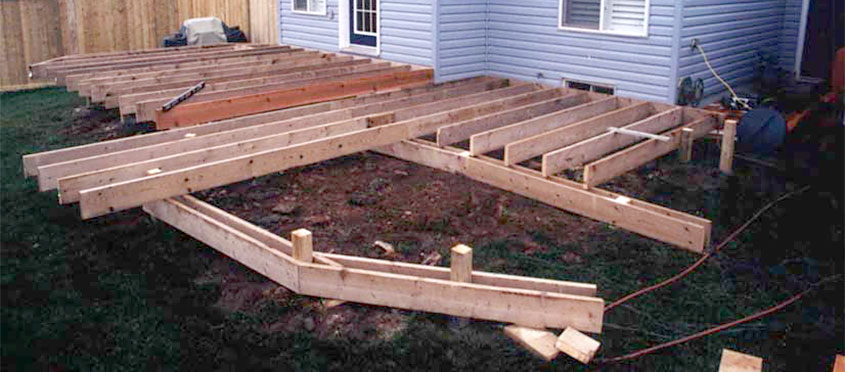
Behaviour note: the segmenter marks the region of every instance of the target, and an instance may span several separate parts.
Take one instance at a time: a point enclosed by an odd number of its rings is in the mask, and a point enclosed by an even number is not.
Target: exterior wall
[[[430,66],[434,64],[433,49],[433,0],[380,0],[381,12],[380,39],[380,58],[400,62]],[[280,38],[282,43],[328,51],[339,51],[338,16],[338,0],[327,0],[327,15],[315,15],[295,13],[291,10],[291,0],[279,0],[280,18]]]
[[[486,49],[487,37],[486,32],[487,0],[439,0],[437,19],[437,60],[435,72],[437,81],[446,81],[482,75],[486,75]]]
[[[734,0],[685,0],[684,4],[681,31],[678,79],[688,76],[704,79],[705,97],[721,94],[726,90],[708,70],[700,53],[689,48],[693,39],[697,38],[714,68],[733,88],[753,82],[760,53],[777,57],[781,49],[785,0],[752,0],[739,3]]]
[[[780,38],[779,50],[779,63],[781,67],[790,72],[795,72],[795,64],[801,18],[802,4],[802,0],[785,0],[785,8],[783,16],[783,25]]]

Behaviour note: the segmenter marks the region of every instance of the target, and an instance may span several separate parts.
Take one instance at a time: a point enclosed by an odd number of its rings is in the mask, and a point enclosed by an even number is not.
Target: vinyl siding
[[[616,95],[652,100],[664,101],[668,99],[669,79],[671,67],[672,37],[674,1],[670,0],[651,0],[649,37],[631,37],[559,30],[557,26],[559,6],[556,0],[540,0],[518,4],[505,0],[489,0],[488,70],[490,74],[507,76],[559,86],[563,79],[569,79],[604,84],[616,87]]]
[[[482,75],[486,74],[486,0],[440,0],[438,20],[438,61],[435,72],[437,81],[446,81]]]
[[[433,0],[381,0],[380,46],[381,50],[380,58],[400,62],[429,66],[433,66]],[[338,51],[339,38],[338,31],[338,0],[327,0],[327,15],[310,15],[291,12],[291,0],[279,0],[281,43],[329,51]]]
[[[705,97],[721,94],[726,90],[708,70],[700,53],[689,48],[693,39],[697,38],[714,68],[731,86],[735,88],[752,82],[755,76],[755,70],[761,54],[777,57],[780,52],[785,0],[686,0],[684,4],[679,55],[679,63],[678,78],[689,76],[704,79]]]
[[[780,38],[779,50],[780,49],[779,63],[782,68],[790,72],[795,72],[795,68],[796,50],[798,42],[802,4],[802,0],[785,0],[785,9],[783,17],[783,25]]]

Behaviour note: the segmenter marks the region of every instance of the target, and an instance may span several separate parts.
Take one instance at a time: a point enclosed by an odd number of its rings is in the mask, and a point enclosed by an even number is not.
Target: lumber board
[[[292,77],[286,76],[278,76],[280,81],[263,84],[248,80],[244,81],[228,82],[213,85],[210,90],[201,92],[193,97],[189,104],[196,104],[205,102],[230,99],[300,87],[305,87],[322,83],[356,79],[364,79],[368,77],[385,75],[391,73],[397,73],[410,70],[411,66],[392,66],[388,63],[380,63],[378,64],[370,64],[354,67],[362,71],[345,73],[337,71],[320,76],[307,76],[314,74],[307,73],[298,78],[294,74]],[[141,121],[156,121],[156,113],[163,104],[170,100],[179,89],[160,92],[146,93],[139,93],[150,98],[142,101],[137,96],[129,95],[129,102],[136,101],[136,120]],[[165,113],[170,114],[172,110]]]
[[[261,49],[223,52],[200,56],[193,56],[177,57],[165,60],[130,62],[101,66],[79,67],[70,67],[48,72],[48,77],[55,78],[58,84],[65,84],[65,77],[71,75],[89,73],[98,73],[106,71],[113,71],[126,69],[145,68],[153,66],[160,66],[183,62],[206,62],[229,57],[235,57],[239,58],[247,56],[270,54],[289,53],[297,52],[303,49],[284,47],[269,49]]]
[[[313,84],[303,87],[282,90],[212,101],[182,105],[167,112],[156,111],[156,127],[161,128],[168,128],[192,125],[229,118],[274,110],[299,105],[320,102],[346,96],[366,93],[416,84],[424,84],[432,79],[433,71],[429,69],[405,71],[348,80],[344,80]]]
[[[576,143],[543,155],[542,164],[542,171],[545,176],[550,176],[566,169],[570,169],[584,164],[623,147],[640,141],[642,138],[616,133],[607,133]],[[654,115],[622,128],[652,133],[667,130],[683,123],[683,111],[680,107]]]
[[[287,52],[282,53],[250,55],[246,56],[238,55],[203,61],[188,61],[171,64],[163,64],[132,68],[121,70],[100,71],[74,74],[70,74],[65,77],[65,84],[68,90],[74,91],[78,89],[80,85],[89,80],[117,78],[131,78],[134,76],[156,76],[155,74],[160,73],[171,74],[179,70],[208,67],[213,68],[217,66],[235,65],[235,66],[247,63],[260,63],[263,61],[276,59],[291,53]]]
[[[502,148],[509,143],[524,138],[558,128],[598,115],[611,111],[621,106],[621,99],[616,97],[608,97],[603,99],[573,107],[554,113],[498,128],[472,135],[470,139],[470,154],[478,155]]]
[[[745,354],[728,349],[723,349],[719,368],[719,372],[761,372],[763,369],[763,359],[758,357]]]
[[[233,258],[273,280],[301,294],[413,310],[505,322],[519,321],[535,327],[564,328],[568,326],[588,332],[601,333],[604,301],[598,298],[512,288],[495,287],[471,283],[464,283],[311,263],[297,262],[285,254],[250,237],[173,199],[168,199],[147,204],[143,208],[153,216]]]
[[[95,60],[73,63],[57,66],[45,66],[45,73],[47,77],[62,77],[67,75],[87,72],[108,71],[127,68],[142,67],[159,64],[166,64],[190,61],[203,61],[223,57],[253,55],[286,52],[293,52],[303,50],[299,48],[294,48],[284,45],[277,46],[258,46],[244,49],[218,50],[204,51],[197,53],[140,57],[134,56],[116,60],[99,61]]]
[[[835,363],[833,368],[833,372],[845,372],[845,356],[841,355],[836,355],[835,359]]]
[[[514,169],[495,159],[470,156],[465,155],[463,150],[439,147],[414,141],[403,141],[379,148],[376,151],[387,155],[443,170],[464,175],[470,178],[544,203],[552,206],[596,220],[608,223],[650,238],[666,242],[700,254],[709,242],[711,226],[709,221],[691,216],[687,218],[679,218],[683,213],[655,206],[650,208],[648,203],[640,201],[625,203],[619,202],[621,195],[603,191],[584,190],[580,183],[559,179],[551,179],[544,177],[541,173],[525,168]]]
[[[307,67],[335,63],[339,66],[345,65],[340,63],[353,61],[353,57],[343,57],[335,58],[328,55],[311,52],[305,52],[287,57],[281,57],[253,62],[212,66],[188,69],[167,70],[163,72],[145,73],[156,76],[128,75],[110,78],[93,79],[83,80],[79,85],[79,94],[83,96],[89,96],[96,102],[100,102],[107,96],[121,95],[136,92],[150,91],[150,89],[163,90],[183,87],[197,81],[202,80],[209,84],[224,81],[241,80],[290,72],[302,71]],[[365,59],[361,59],[354,64],[369,62]]]
[[[584,169],[584,187],[592,187],[608,181],[626,172],[637,168],[653,160],[676,150],[680,148],[684,129],[688,128],[693,130],[691,135],[693,139],[702,137],[717,127],[718,121],[715,117],[708,117],[662,134],[671,138],[668,142],[654,139],[648,140],[586,165]]]
[[[192,151],[178,152],[165,156],[149,155],[145,160],[124,164],[119,164],[106,168],[98,168],[87,172],[75,173],[59,178],[56,185],[59,190],[61,203],[65,204],[78,201],[80,191],[83,190],[145,177],[149,171],[154,169],[161,172],[169,172],[233,158],[268,150],[269,149],[294,145],[364,129],[368,126],[366,120],[360,119],[340,122],[275,134],[232,143],[227,143],[212,147],[200,147]],[[43,175],[49,173],[42,168]]]
[[[433,266],[345,255],[315,251],[314,255],[315,261],[340,267],[354,268],[369,271],[373,271],[443,280],[450,280],[450,269],[443,267]],[[582,283],[477,271],[472,271],[472,283],[498,287],[505,287],[591,297],[596,297],[597,288],[595,284]],[[174,199],[187,206],[269,246],[289,255],[292,254],[292,245],[290,241],[217,208],[190,195],[185,195]]]
[[[287,71],[276,71],[263,76],[232,80],[211,82],[201,79],[195,81],[206,81],[207,87],[194,102],[200,102],[215,99],[214,92],[220,93],[227,92],[226,95],[233,95],[274,90],[281,87],[287,87],[291,83],[309,81],[317,82],[327,80],[345,75],[350,77],[355,76],[365,76],[369,73],[384,72],[392,70],[400,71],[410,69],[408,66],[400,67],[391,66],[391,62],[363,63],[356,61],[345,62],[346,66],[340,65],[329,66],[325,65],[315,65],[292,68]],[[155,91],[153,87],[148,86],[139,88],[136,93],[141,93],[145,90],[153,89],[151,96],[159,97],[163,100],[174,96],[173,92],[180,90],[184,88]],[[104,98],[106,108],[119,108],[119,95],[112,94]],[[127,92],[132,95],[136,92]]]
[[[573,328],[566,328],[560,335],[556,341],[555,346],[557,349],[584,364],[589,364],[600,347],[600,343],[586,335]]]
[[[427,102],[470,92],[479,92],[506,86],[508,81],[499,79],[474,79],[466,80],[379,93],[371,95],[350,98],[241,117],[188,128],[181,128],[112,140],[38,153],[24,155],[22,159],[25,176],[38,176],[37,167],[95,156],[184,139],[186,135],[200,136],[252,126],[303,117],[318,113],[324,113],[339,109],[349,109],[356,110],[349,116],[359,116],[378,111],[378,105],[388,102],[395,102],[401,107],[414,104]],[[336,116],[326,116],[324,120],[330,120]]]
[[[580,121],[567,126],[515,141],[506,145],[504,149],[504,158],[505,164],[510,165],[519,163],[555,150],[606,132],[608,127],[615,126],[623,126],[646,118],[655,112],[651,104],[643,102],[623,107],[613,111]]]
[[[439,126],[477,116],[504,110],[522,101],[524,94],[513,97],[503,98],[482,104],[433,114],[392,124],[384,125],[297,145],[275,149],[171,172],[165,172],[140,179],[80,191],[80,201],[83,218],[90,218],[120,210],[135,207],[147,202],[206,189],[244,180],[365,150],[406,139],[434,133]]]
[[[513,122],[525,120],[577,105],[586,102],[589,98],[586,93],[578,93],[566,94],[562,89],[557,89],[554,96],[547,97],[546,101],[540,102],[528,107],[517,108],[493,117],[482,118],[439,128],[437,134],[437,141],[439,145],[443,146],[459,142],[470,138],[473,134],[495,128],[504,126]]]
[[[544,329],[538,329],[516,325],[510,325],[503,328],[504,333],[519,344],[546,361],[550,361],[556,358],[560,352],[555,346],[557,339],[555,334]]]

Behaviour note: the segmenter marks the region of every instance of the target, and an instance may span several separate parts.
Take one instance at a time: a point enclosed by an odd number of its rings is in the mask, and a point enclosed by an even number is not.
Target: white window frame
[[[378,38],[379,35],[378,30],[381,26],[379,17],[380,9],[380,5],[378,0],[361,0],[375,5],[376,10],[362,10],[363,13],[370,13],[370,15],[376,22],[375,26],[374,31],[359,31],[358,24],[357,14],[359,11],[357,4],[358,0],[354,0],[353,3],[353,29],[356,34],[375,37]]]
[[[565,0],[558,0],[558,29],[564,31],[570,31],[588,33],[619,36],[643,38],[648,37],[649,22],[650,16],[650,0],[645,0],[643,30],[640,32],[606,30],[602,29],[605,24],[605,2],[609,0],[600,0],[600,12],[599,29],[594,29],[566,26],[563,25],[564,18],[563,13]]]
[[[328,2],[327,0],[324,3],[324,8],[320,11],[315,11],[310,9],[311,5],[311,0],[306,0],[306,6],[307,10],[303,11],[303,10],[296,10],[295,0],[291,0],[290,5],[291,3],[291,11],[296,14],[315,15],[319,15],[324,16],[327,14]]]

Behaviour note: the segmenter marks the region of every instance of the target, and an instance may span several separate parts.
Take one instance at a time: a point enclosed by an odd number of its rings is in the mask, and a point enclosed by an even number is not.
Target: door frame
[[[376,38],[376,46],[372,47],[360,45],[352,45],[350,42],[350,21],[350,2],[356,0],[338,0],[338,31],[339,49],[343,51],[350,51],[355,53],[375,56],[379,56],[381,51],[382,5],[380,0],[375,0],[377,9],[376,14],[377,19]]]

